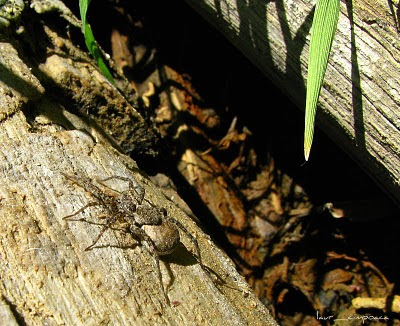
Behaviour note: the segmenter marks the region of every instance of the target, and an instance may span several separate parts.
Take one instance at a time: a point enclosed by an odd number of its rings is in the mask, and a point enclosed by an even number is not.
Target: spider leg
[[[114,175],[116,176],[111,176],[104,179],[97,180],[101,183],[112,179],[117,179],[128,182],[129,186],[129,191],[134,191],[138,194],[139,198],[139,201],[137,202],[141,203],[143,201],[144,197],[144,190],[143,188],[143,192],[139,192],[135,187],[132,180],[126,177],[118,176]]]
[[[164,219],[174,224],[186,234],[189,238],[195,247],[196,253],[200,266],[203,268],[202,258],[201,255],[198,243],[195,237],[178,221],[173,218],[169,217],[170,216],[165,216]]]
[[[105,202],[105,198],[101,189],[92,183],[90,179],[84,176],[80,176],[79,178],[75,176],[71,176],[61,172],[61,176],[62,175],[67,179],[86,190],[86,191],[90,193],[97,199],[102,202]]]
[[[104,179],[101,179],[98,181],[103,182],[113,179],[117,179],[128,182],[129,184],[129,188],[135,189],[134,188],[134,186],[132,180],[128,178],[120,176],[111,176]]]
[[[112,224],[115,223],[116,219],[117,218],[113,218],[105,224],[99,233],[96,238],[91,245],[89,245],[86,249],[85,247],[85,251],[88,251],[92,249],[99,240],[104,233],[107,229],[110,229]]]
[[[86,209],[90,207],[102,205],[98,202],[91,202],[87,204],[72,214],[70,215],[68,215],[62,218],[63,220],[77,215],[82,212]]]
[[[178,221],[173,218],[166,215],[165,214],[164,219],[169,221],[174,224],[186,234],[189,238],[195,247],[197,256],[198,262],[201,268],[205,273],[207,276],[211,281],[211,282],[215,283],[215,282],[212,277],[210,271],[213,272],[210,268],[203,264],[201,255],[197,239]],[[217,274],[217,278],[219,278],[218,276]]]
[[[130,231],[134,237],[138,238],[139,241],[143,243],[145,248],[149,253],[154,258],[156,266],[161,289],[168,304],[170,302],[163,284],[161,271],[160,266],[160,260],[155,248],[154,242],[152,240],[145,232],[145,231],[138,227],[134,225],[130,225]]]

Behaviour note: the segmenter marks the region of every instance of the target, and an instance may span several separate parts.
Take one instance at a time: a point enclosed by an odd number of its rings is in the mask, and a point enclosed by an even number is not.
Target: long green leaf
[[[91,0],[79,0],[80,13],[83,29],[84,36],[86,45],[89,51],[97,62],[98,66],[105,77],[111,82],[115,85],[115,82],[102,56],[89,24],[88,25],[86,17],[87,11]]]
[[[304,152],[305,160],[308,160],[313,139],[315,119],[317,104],[323,81],[332,44],[333,39],[336,31],[340,7],[340,0],[318,0],[315,11],[311,31],[311,36],[309,54],[308,72],[305,117],[304,144]]]
[[[82,26],[85,26],[86,24],[86,16],[88,8],[89,5],[91,0],[79,0],[80,16],[81,16]]]

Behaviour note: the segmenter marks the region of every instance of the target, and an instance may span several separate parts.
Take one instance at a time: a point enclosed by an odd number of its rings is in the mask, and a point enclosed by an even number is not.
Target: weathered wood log
[[[400,100],[400,45],[399,40],[398,2],[390,1],[355,0],[342,1],[337,33],[334,41],[317,114],[317,125],[322,129],[380,184],[383,189],[399,204],[400,200],[400,113],[398,107]],[[315,1],[307,0],[281,0],[273,1],[253,0],[249,1],[241,0],[185,0],[191,6],[220,31],[257,67],[292,99],[302,110],[305,105],[305,82],[307,75],[306,67],[308,58],[309,34]]]
[[[276,324],[265,307],[256,297],[229,259],[178,205],[179,200],[167,196],[140,170],[132,159],[118,149],[129,141],[123,127],[134,120],[141,134],[135,136],[139,138],[144,134],[149,140],[153,137],[134,108],[98,71],[93,62],[68,39],[60,37],[52,28],[48,28],[45,17],[39,21],[32,10],[29,17],[42,27],[35,31],[41,34],[27,33],[17,41],[13,32],[4,32],[0,46],[0,289],[0,324],[53,325],[261,325]],[[166,300],[162,291],[152,255],[127,232],[116,229],[108,229],[91,250],[84,251],[97,237],[104,221],[100,217],[104,212],[104,207],[90,207],[76,216],[77,221],[63,219],[95,199],[93,195],[66,179],[62,173],[87,177],[94,180],[116,175],[126,177],[145,190],[147,200],[157,206],[165,208],[168,214],[180,222],[197,239],[205,268],[200,268],[193,242],[181,231],[181,243],[175,252],[163,259],[161,264],[162,280],[170,302]],[[91,100],[101,98],[104,112],[111,107],[119,112],[107,118],[119,122],[122,130],[115,140],[93,121],[67,107],[65,98],[71,98],[71,102],[86,104],[85,109],[93,109]],[[37,51],[44,57],[34,57],[25,42],[47,42],[48,52]],[[109,180],[106,185],[121,192],[128,186],[120,180]],[[121,115],[122,107],[127,116]]]

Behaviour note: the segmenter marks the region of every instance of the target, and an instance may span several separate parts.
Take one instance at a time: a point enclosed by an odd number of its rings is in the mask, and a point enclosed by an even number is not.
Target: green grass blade
[[[109,70],[102,56],[89,24],[87,22],[86,16],[89,4],[90,4],[90,0],[79,0],[80,13],[83,29],[84,36],[86,45],[89,51],[97,62],[98,66],[105,77],[111,82],[115,85],[115,82],[110,71]]]
[[[305,160],[308,160],[313,139],[315,119],[317,104],[322,85],[333,40],[336,31],[340,7],[340,0],[318,0],[315,11],[311,31],[311,36],[309,54],[308,72],[305,117],[304,144],[304,152]]]
[[[89,5],[91,0],[79,0],[80,16],[81,16],[82,26],[85,26],[86,24],[86,16],[88,8]]]

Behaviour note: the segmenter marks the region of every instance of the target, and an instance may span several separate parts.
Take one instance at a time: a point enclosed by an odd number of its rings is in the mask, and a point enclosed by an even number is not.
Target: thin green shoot
[[[88,49],[91,54],[97,62],[99,68],[103,74],[109,81],[115,85],[115,82],[110,71],[109,70],[104,60],[99,47],[95,39],[92,31],[90,26],[87,22],[87,17],[86,19],[87,11],[91,0],[79,0],[80,13],[82,24],[85,42]]]
[[[311,31],[311,36],[309,52],[308,74],[306,98],[305,120],[304,141],[304,152],[305,160],[308,161],[313,140],[315,124],[315,118],[318,100],[324,78],[329,57],[334,36],[336,32],[338,19],[340,8],[340,0],[318,0],[315,11]]]

